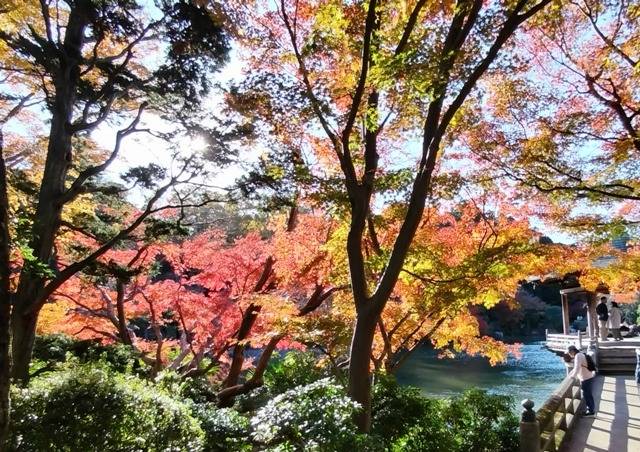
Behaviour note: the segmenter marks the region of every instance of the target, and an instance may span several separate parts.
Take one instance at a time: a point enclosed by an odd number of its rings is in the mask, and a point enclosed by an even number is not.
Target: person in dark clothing
[[[603,296],[600,300],[596,308],[596,312],[598,319],[599,334],[602,341],[607,341],[608,331],[607,323],[609,317],[607,305],[607,298]]]

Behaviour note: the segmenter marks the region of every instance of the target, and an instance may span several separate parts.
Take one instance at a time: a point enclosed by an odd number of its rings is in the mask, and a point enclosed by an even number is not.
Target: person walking
[[[595,416],[595,403],[593,395],[593,385],[595,374],[595,367],[591,370],[585,354],[580,351],[574,346],[569,346],[567,352],[574,361],[574,365],[572,371],[568,374],[572,378],[576,378],[580,381],[582,393],[587,407],[587,410],[583,413],[583,416]]]
[[[622,341],[623,339],[620,332],[621,322],[622,314],[621,316],[621,311],[616,302],[611,302],[611,308],[609,312],[608,328],[611,330],[614,340],[618,341]]]
[[[596,308],[596,312],[598,319],[598,323],[600,338],[603,341],[607,341],[608,332],[607,323],[609,318],[607,304],[606,305],[607,298],[603,296],[600,300]]]

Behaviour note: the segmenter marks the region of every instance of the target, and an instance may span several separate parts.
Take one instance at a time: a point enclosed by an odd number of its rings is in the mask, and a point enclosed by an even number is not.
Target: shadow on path
[[[562,448],[562,452],[640,452],[640,398],[638,394],[638,386],[632,376],[597,376],[594,385],[594,397],[596,401],[597,414],[595,418],[579,418],[567,444]]]

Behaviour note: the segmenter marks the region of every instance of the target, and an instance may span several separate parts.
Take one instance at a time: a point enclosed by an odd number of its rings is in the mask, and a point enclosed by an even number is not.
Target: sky
[[[131,167],[147,165],[152,162],[168,168],[172,163],[172,155],[174,151],[165,141],[146,134],[139,134],[126,137],[121,153],[109,169],[106,176],[115,181],[119,180],[119,176]],[[224,186],[230,186],[240,176],[245,172],[246,164],[256,160],[259,156],[259,151],[248,151],[243,156],[243,161],[215,173],[214,179],[207,182],[213,185]],[[224,85],[239,79],[243,76],[243,65],[237,49],[232,49],[228,63],[214,77],[216,82]],[[530,222],[532,227],[549,236],[556,242],[569,243],[574,243],[576,239],[570,235],[546,225],[538,218],[531,217]],[[106,149],[112,149],[114,144],[116,128],[106,122],[92,132],[92,137],[102,147]],[[180,152],[184,154],[203,150],[205,146],[203,140],[186,138],[178,144]],[[160,118],[150,113],[145,113],[139,127],[148,127],[154,130],[164,130],[167,126]],[[141,205],[145,196],[140,192],[135,192],[130,195],[130,201]],[[213,94],[207,103],[212,106],[221,105],[219,94]],[[410,164],[408,159],[406,165]]]

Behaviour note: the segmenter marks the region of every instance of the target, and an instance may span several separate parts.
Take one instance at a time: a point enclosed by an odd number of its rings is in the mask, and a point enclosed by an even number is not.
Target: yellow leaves
[[[3,0],[0,10],[4,12],[0,14],[0,29],[8,33],[13,33],[22,29],[27,24],[31,25],[38,29],[38,21],[33,19],[41,16],[40,2],[37,0]]]
[[[453,318],[447,321],[434,335],[432,341],[437,348],[450,347],[449,355],[451,355],[451,351],[458,353],[463,352],[472,356],[485,356],[493,366],[505,361],[510,354],[518,355],[518,347],[505,344],[497,340],[487,336],[481,337],[479,334],[479,327],[477,319],[467,311],[458,314]]]
[[[500,293],[496,290],[491,289],[484,292],[482,296],[483,305],[488,309],[496,305],[500,302],[502,298]]]
[[[334,1],[330,1],[321,5],[316,12],[315,21],[313,29],[317,32],[322,33],[323,37],[328,43],[339,44],[345,39],[345,30],[349,23],[345,17],[344,12],[339,2]]]
[[[38,319],[37,328],[36,332],[40,335],[56,333],[60,332],[65,324],[68,322],[67,313],[72,307],[72,303],[62,299],[51,303],[46,303],[41,310]],[[71,331],[67,331],[66,332],[71,333]]]

